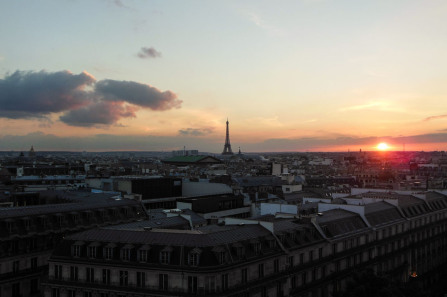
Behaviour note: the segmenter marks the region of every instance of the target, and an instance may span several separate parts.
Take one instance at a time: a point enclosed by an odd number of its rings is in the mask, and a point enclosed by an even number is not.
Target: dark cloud
[[[68,112],[64,115],[60,117],[60,120],[69,125],[76,126],[80,126],[87,127],[99,125],[110,125],[116,123],[119,119],[123,118],[132,117],[136,117],[135,113],[138,109],[137,107],[133,106],[126,105],[122,102],[100,102],[80,109],[73,110]]]
[[[182,102],[173,92],[169,91],[162,92],[156,88],[148,85],[129,81],[103,80],[96,83],[95,88],[96,92],[104,97],[104,100],[115,101],[125,101],[129,103],[154,110],[166,110],[174,108],[179,108]]]
[[[162,111],[174,108],[180,108],[182,101],[178,99],[176,94],[168,90],[163,92],[149,85],[130,81],[103,80],[97,82],[94,77],[85,72],[77,75],[64,71],[49,73],[44,71],[38,72],[27,72],[17,71],[11,75],[7,74],[4,79],[0,79],[0,117],[14,119],[22,119],[33,118],[48,119],[49,114],[58,113],[64,113],[59,119],[70,125],[81,126],[92,126],[98,124],[106,125],[115,124],[120,118],[135,117],[135,112],[140,108],[148,108],[153,110]]]
[[[179,135],[184,135],[184,136],[188,135],[193,136],[201,136],[206,135],[212,133],[213,129],[214,128],[206,128],[200,129],[189,128],[185,129],[182,129],[178,131],[179,133]]]
[[[148,48],[149,47],[142,47],[140,51],[137,55],[138,57],[143,59],[150,58],[155,58],[160,57],[162,56],[161,52],[159,52],[152,47]]]
[[[44,71],[38,72],[27,72],[17,71],[12,74],[7,74],[4,79],[0,79],[0,117],[16,119],[21,118],[41,118],[53,113],[79,108],[88,104],[89,100],[83,88],[94,83],[95,79],[89,74],[84,72],[80,74],[75,75],[67,71],[48,73]]]
[[[437,116],[431,116],[424,119],[423,121],[427,121],[434,120],[438,119],[445,118],[447,117],[447,115],[441,115]]]

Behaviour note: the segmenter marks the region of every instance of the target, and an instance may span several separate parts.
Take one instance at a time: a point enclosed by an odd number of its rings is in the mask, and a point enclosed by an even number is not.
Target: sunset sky
[[[374,150],[383,141],[393,150],[447,150],[447,1],[371,0],[216,1],[78,0],[0,1],[0,150],[29,150],[32,144],[36,151],[50,150],[99,151],[133,150],[166,151],[185,148],[216,153],[222,152],[225,138],[225,121],[229,119],[232,151],[254,152],[277,151],[321,151]]]

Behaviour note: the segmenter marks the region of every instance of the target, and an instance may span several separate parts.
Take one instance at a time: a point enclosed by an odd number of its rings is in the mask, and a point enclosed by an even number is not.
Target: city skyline
[[[377,150],[379,143],[388,143],[386,150],[445,150],[447,146],[446,78],[447,72],[446,3],[442,1],[421,1],[365,2],[316,0],[286,1],[280,4],[264,1],[180,2],[182,1],[98,1],[43,1],[27,3],[3,1],[0,10],[9,12],[0,21],[0,146],[0,151],[26,151],[33,145],[37,151],[56,150],[83,151],[167,151],[185,148],[220,153],[225,142],[225,121],[229,119],[232,146],[246,152]]]

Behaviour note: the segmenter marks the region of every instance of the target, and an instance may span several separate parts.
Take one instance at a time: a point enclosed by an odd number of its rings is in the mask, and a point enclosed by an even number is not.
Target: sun
[[[388,150],[390,148],[386,143],[382,142],[383,143],[379,143],[377,146],[377,149],[383,151]]]

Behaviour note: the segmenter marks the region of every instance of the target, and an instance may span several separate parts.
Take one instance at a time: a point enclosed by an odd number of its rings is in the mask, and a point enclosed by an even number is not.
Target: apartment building
[[[9,296],[13,297],[26,296],[42,296],[41,286],[42,278],[48,275],[48,260],[54,249],[62,240],[67,235],[100,226],[129,222],[146,218],[145,212],[138,202],[130,200],[112,200],[111,195],[97,194],[86,192],[59,192],[65,203],[19,207],[0,208],[0,296]]]
[[[141,227],[96,229],[67,236],[50,257],[49,279],[45,286],[45,296],[51,297],[126,296],[292,296],[331,296],[333,292],[343,289],[354,272],[364,268],[372,268],[377,273],[405,282],[414,277],[434,282],[441,277],[435,271],[447,261],[447,241],[445,234],[447,227],[447,197],[434,191],[412,198],[396,196],[397,202],[375,201],[361,205],[347,204],[319,204],[321,211],[316,216],[287,219],[279,219],[269,215],[253,219],[224,218],[219,225],[210,225],[190,230],[173,230]]]

